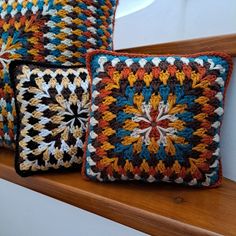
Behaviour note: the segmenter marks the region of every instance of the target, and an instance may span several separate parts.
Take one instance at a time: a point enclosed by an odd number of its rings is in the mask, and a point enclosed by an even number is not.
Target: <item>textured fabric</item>
[[[202,186],[217,186],[221,180],[221,168],[219,152],[220,128],[223,112],[223,104],[225,89],[232,70],[232,60],[227,54],[213,53],[184,56],[153,56],[121,54],[103,51],[97,51],[89,54],[87,60],[90,76],[92,80],[92,97],[90,117],[86,142],[84,158],[84,176],[102,181],[127,180],[141,180],[149,182],[162,181],[180,183],[187,185]]]
[[[72,65],[84,65],[85,61],[84,56],[86,52],[95,49],[112,49],[112,34],[113,30],[114,16],[117,0],[26,0],[12,0],[8,1],[0,0],[0,146],[13,146],[14,136],[16,129],[14,125],[15,109],[14,104],[12,87],[10,83],[8,70],[9,62],[14,59],[42,62],[46,61],[55,64]]]
[[[56,169],[74,167],[81,163],[83,153],[82,149],[85,137],[85,132],[87,125],[89,104],[90,100],[89,95],[89,82],[87,70],[84,68],[51,68],[51,69],[28,64],[30,65],[19,65],[12,71],[12,78],[15,82],[16,106],[18,123],[16,153],[16,168],[18,173],[22,175],[29,175],[38,171],[45,171],[51,169]]]

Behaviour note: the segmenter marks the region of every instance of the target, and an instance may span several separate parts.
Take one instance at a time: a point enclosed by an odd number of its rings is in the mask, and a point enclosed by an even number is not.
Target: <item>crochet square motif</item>
[[[59,65],[85,65],[85,53],[94,49],[103,49],[112,50],[112,40],[114,17],[117,0],[64,0],[60,1],[54,0],[12,0],[10,1],[0,1],[0,146],[14,147],[14,136],[16,132],[16,128],[14,121],[16,114],[12,88],[9,77],[9,62],[17,59],[40,62],[48,62]]]
[[[18,128],[16,158],[16,167],[18,172],[22,175],[28,175],[37,171],[45,171],[51,169],[55,169],[75,167],[81,164],[83,152],[82,150],[84,142],[87,125],[90,99],[89,92],[89,82],[87,70],[83,68],[68,69],[64,68],[58,69],[41,68],[33,65],[16,66],[15,78],[16,82],[16,92],[18,119]]]
[[[105,53],[93,52],[88,59],[92,81],[92,100],[87,144],[84,169],[85,176],[102,181],[127,180],[131,179],[142,180],[150,182],[161,181],[180,183],[188,185],[208,186],[216,184],[221,176],[219,149],[219,134],[223,111],[223,101],[225,86],[230,68],[229,61],[219,56],[207,55],[188,57],[173,56],[153,57],[143,57],[123,55],[112,53]]]

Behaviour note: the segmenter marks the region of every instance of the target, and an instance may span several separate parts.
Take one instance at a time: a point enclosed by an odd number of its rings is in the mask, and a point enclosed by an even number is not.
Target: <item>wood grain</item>
[[[229,34],[231,35],[226,35],[210,37],[205,38],[193,39],[181,41],[167,43],[152,45],[145,46],[133,48],[118,50],[120,52],[138,53],[145,54],[145,53],[152,54],[188,54],[209,51],[222,51],[227,53],[234,57],[236,56],[236,34]]]
[[[79,172],[73,173],[47,174],[24,178],[17,175],[13,167],[14,152],[5,150],[1,150],[0,157],[0,177],[4,179],[60,200],[102,216],[152,235],[167,236],[171,235],[176,236],[193,235],[191,236],[212,235],[236,235],[236,226],[235,222],[236,214],[236,183],[225,179],[221,187],[214,189],[198,189],[169,185],[130,183],[114,183],[106,184],[91,182],[82,179]]]

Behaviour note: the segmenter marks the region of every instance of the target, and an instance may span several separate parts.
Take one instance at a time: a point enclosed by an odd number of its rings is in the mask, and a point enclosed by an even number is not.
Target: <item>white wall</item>
[[[144,9],[137,12],[136,11],[137,7],[131,7],[131,2],[135,6],[140,0],[120,0],[120,5],[117,10],[118,19],[116,21],[114,43],[115,49],[121,49],[130,47],[174,41],[178,40],[210,36],[214,35],[236,33],[236,0],[152,0],[141,0],[149,6]],[[124,16],[125,11],[128,15]],[[135,11],[132,13],[131,8]],[[128,6],[127,10],[125,6]]]
[[[70,205],[51,198],[27,189],[0,179],[0,236],[95,236],[109,235],[116,236],[145,236],[145,234],[107,219],[88,212]]]
[[[232,78],[230,83],[228,89],[225,105],[225,112],[224,117],[221,134],[222,135],[221,144],[221,154],[223,162],[223,175],[228,178],[233,180],[236,181],[236,118],[236,64],[236,58],[234,58],[234,69]]]
[[[122,49],[126,48],[160,43],[187,39],[234,33],[236,33],[236,0],[159,0],[149,1],[145,9],[126,15],[124,13],[124,9],[127,1],[132,1],[135,5],[135,0],[120,0],[120,9],[122,12],[117,11],[118,17],[116,21],[114,43],[115,49]],[[221,152],[223,163],[223,173],[225,177],[236,181],[236,125],[235,121],[236,113],[236,59],[234,64],[235,68],[228,91],[225,107],[225,115],[222,129]],[[127,13],[131,12],[129,7]],[[123,18],[118,16],[123,14]]]

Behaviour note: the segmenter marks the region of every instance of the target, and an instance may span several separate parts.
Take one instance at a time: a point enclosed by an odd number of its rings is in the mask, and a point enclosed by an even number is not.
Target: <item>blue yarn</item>
[[[57,57],[61,55],[61,51],[59,50],[53,50],[51,53],[52,55]]]
[[[118,96],[117,98],[116,105],[119,106],[132,105],[132,102],[121,96]]]
[[[134,116],[132,114],[128,114],[122,111],[119,111],[117,115],[116,119],[119,123],[123,123],[126,119],[132,118]]]
[[[10,14],[13,8],[11,5],[8,5],[6,9],[7,13]]]
[[[105,4],[105,0],[97,0],[99,5],[104,5]]]
[[[54,9],[58,10],[57,11],[61,10],[64,6],[61,4],[60,3],[56,4],[55,5],[55,0],[53,0],[52,3],[54,7]]]
[[[9,130],[7,125],[5,123],[3,127],[3,132],[6,133],[8,133]]]
[[[185,121],[186,122],[191,122],[193,119],[193,113],[189,112],[185,111],[187,112],[180,113],[182,114],[176,114],[175,116],[181,120]]]
[[[77,62],[84,63],[84,58],[78,58],[77,60],[79,61]]]
[[[97,40],[96,43],[98,47],[101,47],[103,44],[102,40]]]
[[[82,53],[86,53],[87,50],[84,48],[79,48],[78,51]]]
[[[126,146],[125,146],[120,143],[116,143],[115,146],[114,152],[118,153],[123,152],[124,152],[124,150],[128,147]]]
[[[99,36],[103,36],[104,34],[103,30],[102,29],[98,29],[97,32],[97,33]]]
[[[142,91],[142,93],[144,97],[146,103],[148,103],[151,97],[152,93],[152,89],[150,86],[149,88],[145,86]]]
[[[6,106],[7,113],[8,112],[12,112],[12,107],[11,103],[7,103]]]
[[[218,173],[220,172],[219,167],[220,165],[215,166],[217,167],[212,168],[212,172],[213,174],[214,175],[210,176],[210,183],[216,183],[218,181],[219,177]],[[213,171],[214,169],[214,173]]]
[[[123,129],[118,129],[117,133],[116,131],[116,136],[120,138],[122,138],[126,136],[130,136],[131,132],[132,131],[128,131]]]
[[[42,10],[44,6],[44,1],[40,0],[42,1],[38,1],[38,6],[39,10]]]
[[[53,39],[49,41],[52,42],[50,43],[57,45],[61,44],[60,43],[60,39],[56,38]]]
[[[51,19],[51,21],[56,22],[54,23],[58,23],[61,22],[61,18],[58,16],[52,16]],[[58,28],[56,27],[55,27],[51,30],[54,30],[54,28]],[[59,26],[58,29],[60,30]],[[55,31],[55,32],[59,32],[57,31]],[[53,31],[53,32],[54,32],[54,31]]]
[[[88,40],[87,39],[85,36],[80,36],[79,35],[78,40],[84,43]]]
[[[17,49],[16,52],[18,54],[23,55],[21,56],[26,56],[27,54],[27,49],[25,48],[19,48],[21,49]]]
[[[169,87],[164,85],[160,85],[159,92],[162,98],[162,100],[166,103],[167,102],[170,91],[170,88]]]
[[[157,155],[158,160],[165,160],[166,158],[166,154],[165,149],[163,145],[164,144],[160,144],[159,149]]]
[[[97,25],[101,26],[103,23],[104,22],[100,19],[97,19],[96,21]]]
[[[33,3],[32,2],[28,2],[26,6],[27,8],[27,9],[31,10],[33,6]]]
[[[196,99],[196,96],[191,95],[187,95],[182,98],[178,99],[178,103],[181,104],[187,104],[189,106],[195,104],[194,100]]]
[[[103,10],[99,9],[97,9],[96,13],[100,16],[104,15],[103,14]],[[103,6],[103,3],[102,4]]]
[[[87,30],[87,27],[84,25],[80,25],[79,24],[78,29],[84,32],[88,31]]]
[[[87,16],[84,14],[80,14],[78,18],[81,20],[83,20],[83,21],[87,20]]]
[[[175,87],[176,102],[177,104],[179,103],[181,102],[179,102],[184,95],[184,90],[183,86],[177,84]]]
[[[88,9],[87,8],[87,5],[85,3],[81,2],[79,4],[78,2],[78,7],[84,10]]]
[[[9,36],[8,32],[3,32],[5,33],[2,33],[1,37],[3,41],[3,42],[7,43],[7,40]]]
[[[188,144],[174,144],[176,150],[175,159],[179,161],[181,163],[183,163],[185,161],[184,157],[186,154],[187,153],[190,151],[191,151],[192,147],[192,145]]]
[[[52,27],[50,31],[51,32],[55,34],[59,34],[61,31],[62,30],[58,27]],[[60,22],[60,21],[56,22],[58,21],[55,21],[57,19],[55,18],[60,19],[61,18],[56,17],[54,17],[55,19],[54,22],[58,23],[58,22]],[[58,40],[60,40],[59,38]]]
[[[185,162],[184,161],[183,152],[180,150],[179,145],[180,144],[174,144],[174,145],[176,152],[175,157],[174,155],[175,160],[176,160],[181,163]]]
[[[181,131],[179,131],[177,132],[177,136],[179,136],[183,137],[187,139],[191,138],[192,134],[194,131],[192,128],[186,128],[188,127],[185,128]]]
[[[8,84],[10,81],[9,73],[7,72],[5,72],[3,76],[3,82],[6,84]]]
[[[13,35],[13,39],[12,43],[15,44],[20,41],[19,39],[20,35],[20,32],[19,31],[15,31]],[[21,41],[22,41],[23,40],[21,40]]]
[[[125,159],[132,160],[133,158],[133,147],[134,146],[130,145],[125,147],[128,147],[124,150],[123,155]]]
[[[133,87],[127,86],[126,91],[125,89],[125,94],[127,98],[129,101],[130,102],[132,103],[133,101],[133,97],[135,93],[135,88]]]
[[[149,160],[150,158],[150,152],[148,150],[146,145],[144,144],[142,144],[142,149],[140,155],[143,159]]]

